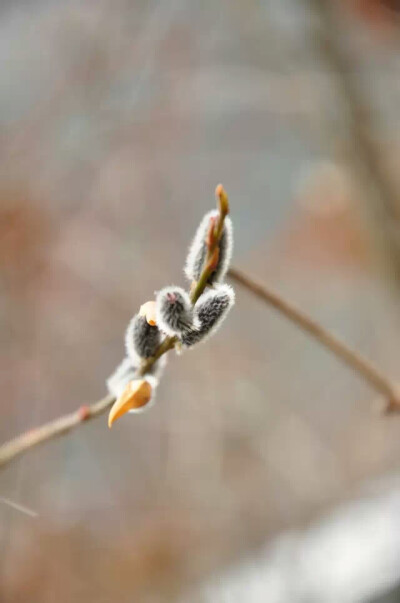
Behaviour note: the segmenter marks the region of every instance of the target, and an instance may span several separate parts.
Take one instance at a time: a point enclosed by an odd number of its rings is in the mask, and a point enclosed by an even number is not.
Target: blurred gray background
[[[0,326],[1,441],[104,396],[106,379],[123,356],[123,333],[130,316],[163,285],[183,283],[182,269],[189,240],[204,212],[214,206],[214,187],[221,181],[229,193],[235,232],[234,264],[273,286],[396,379],[400,373],[400,265],[399,224],[400,60],[397,4],[389,1],[249,0],[190,2],[185,0],[2,1],[0,11]],[[18,459],[0,473],[0,600],[5,603],[194,601],[309,602],[397,601],[395,588],[400,579],[400,420],[372,413],[377,394],[317,344],[238,287],[236,307],[215,339],[178,358],[171,354],[155,407],[148,414],[128,415],[109,432],[104,416]]]

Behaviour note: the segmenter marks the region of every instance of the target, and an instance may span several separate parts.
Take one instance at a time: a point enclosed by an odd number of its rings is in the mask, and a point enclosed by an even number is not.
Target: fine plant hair
[[[199,323],[198,329],[191,329],[182,334],[182,342],[185,347],[190,347],[206,339],[215,333],[220,327],[234,303],[235,299],[234,289],[226,284],[216,285],[215,289],[211,289],[206,292],[200,297],[195,306],[195,316]]]
[[[234,303],[235,296],[232,287],[226,284],[222,284],[208,290],[200,296],[194,307],[190,306],[189,296],[178,287],[169,287],[160,291],[157,297],[157,306],[159,314],[157,322],[167,334],[178,337],[185,347],[190,347],[216,332]],[[185,305],[181,302],[185,296]]]
[[[218,215],[218,210],[212,210],[205,215],[199,226],[193,239],[188,253],[184,270],[186,277],[191,281],[198,281],[202,270],[207,253],[207,234],[209,227],[211,221],[216,219]],[[218,282],[222,282],[226,275],[232,258],[233,248],[233,229],[231,220],[228,215],[224,222],[224,226],[219,245],[219,259],[217,268],[215,269],[209,279],[210,284]]]
[[[165,333],[170,336],[181,336],[190,329],[194,328],[195,324],[194,315],[194,310],[188,293],[180,287],[171,286],[163,289],[157,294],[156,301],[156,321],[159,328]]]
[[[158,326],[153,326],[148,323],[145,316],[141,316],[140,314],[136,314],[130,322],[127,328],[125,338],[125,345],[128,357],[131,358],[133,363],[139,364],[140,360],[144,358],[148,358],[154,355],[161,342],[162,336]]]

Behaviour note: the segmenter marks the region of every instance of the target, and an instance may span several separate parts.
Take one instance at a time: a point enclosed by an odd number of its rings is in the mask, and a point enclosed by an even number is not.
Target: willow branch
[[[90,406],[84,406],[72,413],[61,417],[42,426],[29,431],[0,446],[0,468],[37,445],[65,434],[81,424],[102,414],[109,410],[115,401],[115,397],[109,395]],[[207,287],[209,279],[215,267],[214,262],[219,249],[219,244],[223,231],[225,217],[229,212],[228,198],[221,184],[215,189],[219,208],[219,214],[211,226],[207,242],[207,253],[202,272],[198,282],[193,284],[190,296],[193,305]],[[158,359],[163,355],[174,348],[178,341],[177,337],[166,337],[162,342],[153,356],[143,361],[138,371],[138,376],[144,376]]]
[[[385,375],[357,352],[351,349],[344,343],[330,332],[271,289],[253,279],[237,269],[233,268],[229,272],[230,278],[244,287],[257,297],[282,314],[325,347],[344,363],[355,371],[361,376],[377,391],[384,396],[387,401],[387,410],[392,411],[400,408],[400,399],[399,388]]]
[[[400,397],[397,385],[357,352],[352,350],[344,343],[330,332],[286,300],[280,295],[245,274],[238,269],[232,268],[229,272],[230,278],[283,315],[334,354],[345,364],[354,370],[388,401],[386,410],[391,411],[400,409]],[[115,401],[114,396],[109,395],[89,406],[82,406],[78,410],[29,431],[0,446],[0,468],[19,456],[40,444],[65,434],[76,428],[85,422],[103,414],[110,408]],[[208,251],[203,270],[198,282],[192,287],[191,298],[193,305],[206,287],[210,276],[215,258],[215,253],[222,235],[224,219],[227,213],[223,208],[223,200],[220,194],[220,212],[216,223],[212,225],[212,232],[209,232],[208,243]],[[178,340],[173,337],[167,337],[160,345],[155,355],[144,362],[139,370],[139,375],[145,375],[157,359],[175,347]]]

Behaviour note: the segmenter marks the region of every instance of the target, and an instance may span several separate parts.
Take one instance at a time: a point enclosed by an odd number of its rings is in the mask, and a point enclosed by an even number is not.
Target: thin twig
[[[356,371],[380,393],[384,395],[388,403],[388,411],[400,407],[399,389],[392,381],[358,353],[350,348],[330,332],[287,301],[279,294],[248,276],[236,268],[232,268],[229,272],[230,278],[244,287],[256,296],[274,308],[299,327],[317,340],[334,354],[344,363]]]
[[[55,438],[67,433],[84,422],[94,418],[102,414],[108,410],[116,399],[112,395],[108,395],[90,406],[83,406],[76,411],[60,417],[41,426],[24,433],[4,444],[0,448],[0,467],[5,465],[16,457],[21,455],[30,449],[44,442]]]
[[[2,496],[0,496],[0,503],[4,504],[5,505],[22,513],[31,517],[38,517],[38,513],[27,507],[9,499]]]

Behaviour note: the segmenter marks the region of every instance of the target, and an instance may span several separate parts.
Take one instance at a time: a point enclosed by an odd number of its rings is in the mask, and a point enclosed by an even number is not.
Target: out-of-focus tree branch
[[[232,268],[229,272],[230,278],[241,285],[264,302],[279,312],[330,351],[344,363],[358,373],[374,388],[385,397],[387,403],[386,410],[392,411],[400,408],[400,394],[399,389],[392,381],[361,355],[357,351],[351,350],[348,346],[329,331],[270,288],[255,280],[236,268]]]
[[[348,133],[346,159],[360,185],[367,212],[367,220],[371,232],[384,263],[397,287],[400,287],[400,194],[385,172],[380,150],[373,139],[374,121],[373,115],[357,78],[358,69],[342,35],[343,31],[338,9],[333,0],[304,0],[304,6],[312,16],[313,30],[312,41],[315,45],[319,57],[328,70],[335,83],[344,109],[343,114]]]

